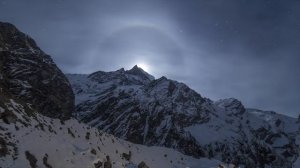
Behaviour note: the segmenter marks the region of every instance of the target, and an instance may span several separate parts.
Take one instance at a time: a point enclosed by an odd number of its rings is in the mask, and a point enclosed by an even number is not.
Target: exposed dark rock
[[[216,105],[221,107],[225,109],[225,110],[228,114],[229,115],[239,115],[243,114],[246,110],[242,103],[238,100],[234,98],[230,98],[226,99],[222,99],[214,103],[216,104]]]
[[[282,122],[280,119],[277,119],[275,123],[278,128]]]
[[[91,151],[90,152],[94,155],[98,154],[97,153],[95,149],[91,149]]]
[[[112,168],[112,164],[109,156],[106,156],[106,161],[104,163],[104,168]]]
[[[8,124],[15,123],[17,121],[17,117],[12,112],[7,110],[8,111],[6,111],[2,113],[0,113],[0,119],[2,119],[4,123]]]
[[[128,161],[130,161],[131,157],[131,152],[130,150],[128,154],[126,153],[122,153],[122,157]]]
[[[52,167],[48,162],[48,156],[46,153],[43,158],[43,164],[44,164],[46,168],[52,168]]]
[[[49,117],[64,119],[70,118],[74,107],[74,95],[67,79],[54,63],[50,56],[46,54],[36,45],[35,41],[25,34],[21,32],[14,26],[12,24],[0,22],[0,71],[1,83],[0,81],[1,92],[6,91],[16,98],[30,104],[37,111]]]
[[[103,162],[99,161],[95,163],[94,162],[94,167],[97,168],[101,168],[102,164],[102,163]]]
[[[138,164],[138,168],[149,168],[143,160],[142,162]]]
[[[7,155],[8,153],[9,155],[8,147],[7,149],[7,144],[5,140],[5,138],[4,140],[1,136],[0,139],[0,157],[3,157]]]
[[[70,134],[74,139],[75,137],[75,136],[71,129],[69,127],[68,129],[68,134]]]
[[[220,165],[219,164],[218,168],[226,168],[224,166]]]
[[[85,137],[87,140],[90,139],[90,132],[86,132],[86,136]]]
[[[31,168],[37,168],[37,164],[36,166],[37,161],[36,157],[28,151],[25,151],[26,159],[29,161]]]

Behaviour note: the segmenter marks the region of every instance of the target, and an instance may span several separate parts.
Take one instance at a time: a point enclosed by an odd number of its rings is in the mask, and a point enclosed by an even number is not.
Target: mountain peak
[[[226,110],[229,111],[234,114],[242,114],[246,111],[245,108],[242,103],[238,99],[232,98],[228,98],[226,99],[222,99],[215,102],[215,103],[217,106],[222,107]]]
[[[131,69],[134,69],[139,68],[138,65],[133,65],[135,66]]]
[[[123,68],[121,68],[116,71],[117,72],[125,72],[125,69]]]
[[[141,71],[146,72],[146,71],[137,65],[135,65],[128,71]]]
[[[0,43],[0,49],[3,50],[8,50],[12,51],[22,49],[24,53],[25,50],[31,52],[35,52],[36,50],[40,53],[42,52],[39,48],[36,43],[32,38],[20,31],[12,24],[4,22],[0,22],[0,38],[1,36]]]
[[[135,65],[134,67],[129,70],[125,71],[128,73],[134,75],[139,76],[143,78],[148,78],[150,80],[154,80],[155,78],[151,75],[149,74],[140,67],[137,66],[139,65]]]

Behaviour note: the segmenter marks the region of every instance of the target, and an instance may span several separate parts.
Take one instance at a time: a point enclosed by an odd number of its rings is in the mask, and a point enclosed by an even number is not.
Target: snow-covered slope
[[[296,119],[274,113],[273,115],[263,111],[247,109],[243,106],[241,102],[233,98],[220,100],[215,102],[202,96],[182,83],[162,77],[158,79],[144,78],[139,77],[141,73],[131,74],[123,69],[111,72],[96,72],[90,75],[78,75],[68,74],[67,76],[73,88],[75,94],[76,110],[75,117],[80,120],[92,126],[123,139],[136,143],[152,146],[163,146],[176,149],[181,152],[196,157],[206,157],[213,158],[237,165],[244,165],[247,167],[262,167],[267,166],[276,167],[292,167],[294,161],[298,158],[299,152],[299,125]],[[139,79],[138,82],[134,79]]]
[[[24,106],[10,99],[10,102],[5,103],[5,107],[0,106],[0,110],[6,108],[13,112],[18,117],[15,123],[6,124],[0,121],[1,128],[0,131],[0,165],[4,168],[15,168],[30,167],[77,168],[94,168],[98,165],[111,164],[113,168],[119,168],[124,167],[133,168],[137,167],[142,168],[142,161],[150,168],[181,168],[190,167],[199,168],[218,167],[221,161],[205,159],[196,159],[184,155],[171,149],[160,147],[148,147],[141,145],[137,145],[114,137],[95,128],[90,127],[73,119],[65,121],[49,118],[34,112],[30,117],[24,110]]]

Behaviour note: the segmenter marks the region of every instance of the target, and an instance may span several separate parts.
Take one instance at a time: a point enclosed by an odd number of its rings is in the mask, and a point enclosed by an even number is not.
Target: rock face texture
[[[0,88],[1,95],[12,96],[21,101],[25,102],[32,108],[46,116],[54,118],[66,119],[70,118],[74,107],[74,96],[68,80],[62,72],[58,68],[53,61],[50,56],[46,54],[36,45],[35,41],[25,34],[21,32],[14,26],[12,24],[0,22]]]
[[[184,153],[196,156],[204,156],[202,149],[196,142],[196,140],[183,130],[181,126],[190,124],[196,122],[204,122],[209,119],[204,104],[207,103],[200,95],[183,84],[163,77],[157,80],[136,66],[130,70],[126,71],[122,69],[112,72],[96,72],[88,76],[80,75],[70,75],[69,80],[73,82],[74,90],[78,96],[77,102],[76,115],[78,119],[107,132],[135,143],[150,145],[157,145],[180,149]]]
[[[175,149],[185,154],[197,157],[204,157],[215,158],[226,163],[231,163],[235,165],[244,165],[249,168],[269,166],[274,167],[292,167],[293,163],[297,158],[299,154],[299,123],[297,119],[277,114],[277,113],[245,108],[239,100],[232,98],[215,101],[205,98],[184,84],[164,77],[155,79],[140,68],[136,66],[129,70],[120,69],[120,70],[109,72],[98,71],[89,75],[67,75],[72,85],[75,95],[76,109],[74,115],[77,119],[99,129],[121,138],[132,142],[146,145],[163,146]]]

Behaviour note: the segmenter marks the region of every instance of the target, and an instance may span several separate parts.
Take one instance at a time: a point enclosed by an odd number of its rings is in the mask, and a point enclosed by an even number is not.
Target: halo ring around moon
[[[132,64],[137,61],[147,62],[151,66],[155,65],[155,66],[163,68],[165,66],[171,65],[175,66],[184,62],[182,55],[181,49],[173,39],[168,35],[161,30],[157,28],[152,26],[140,25],[132,25],[115,31],[107,36],[102,42],[99,47],[99,51],[100,55],[96,57],[104,56],[109,58],[108,62],[122,66],[122,64]]]

